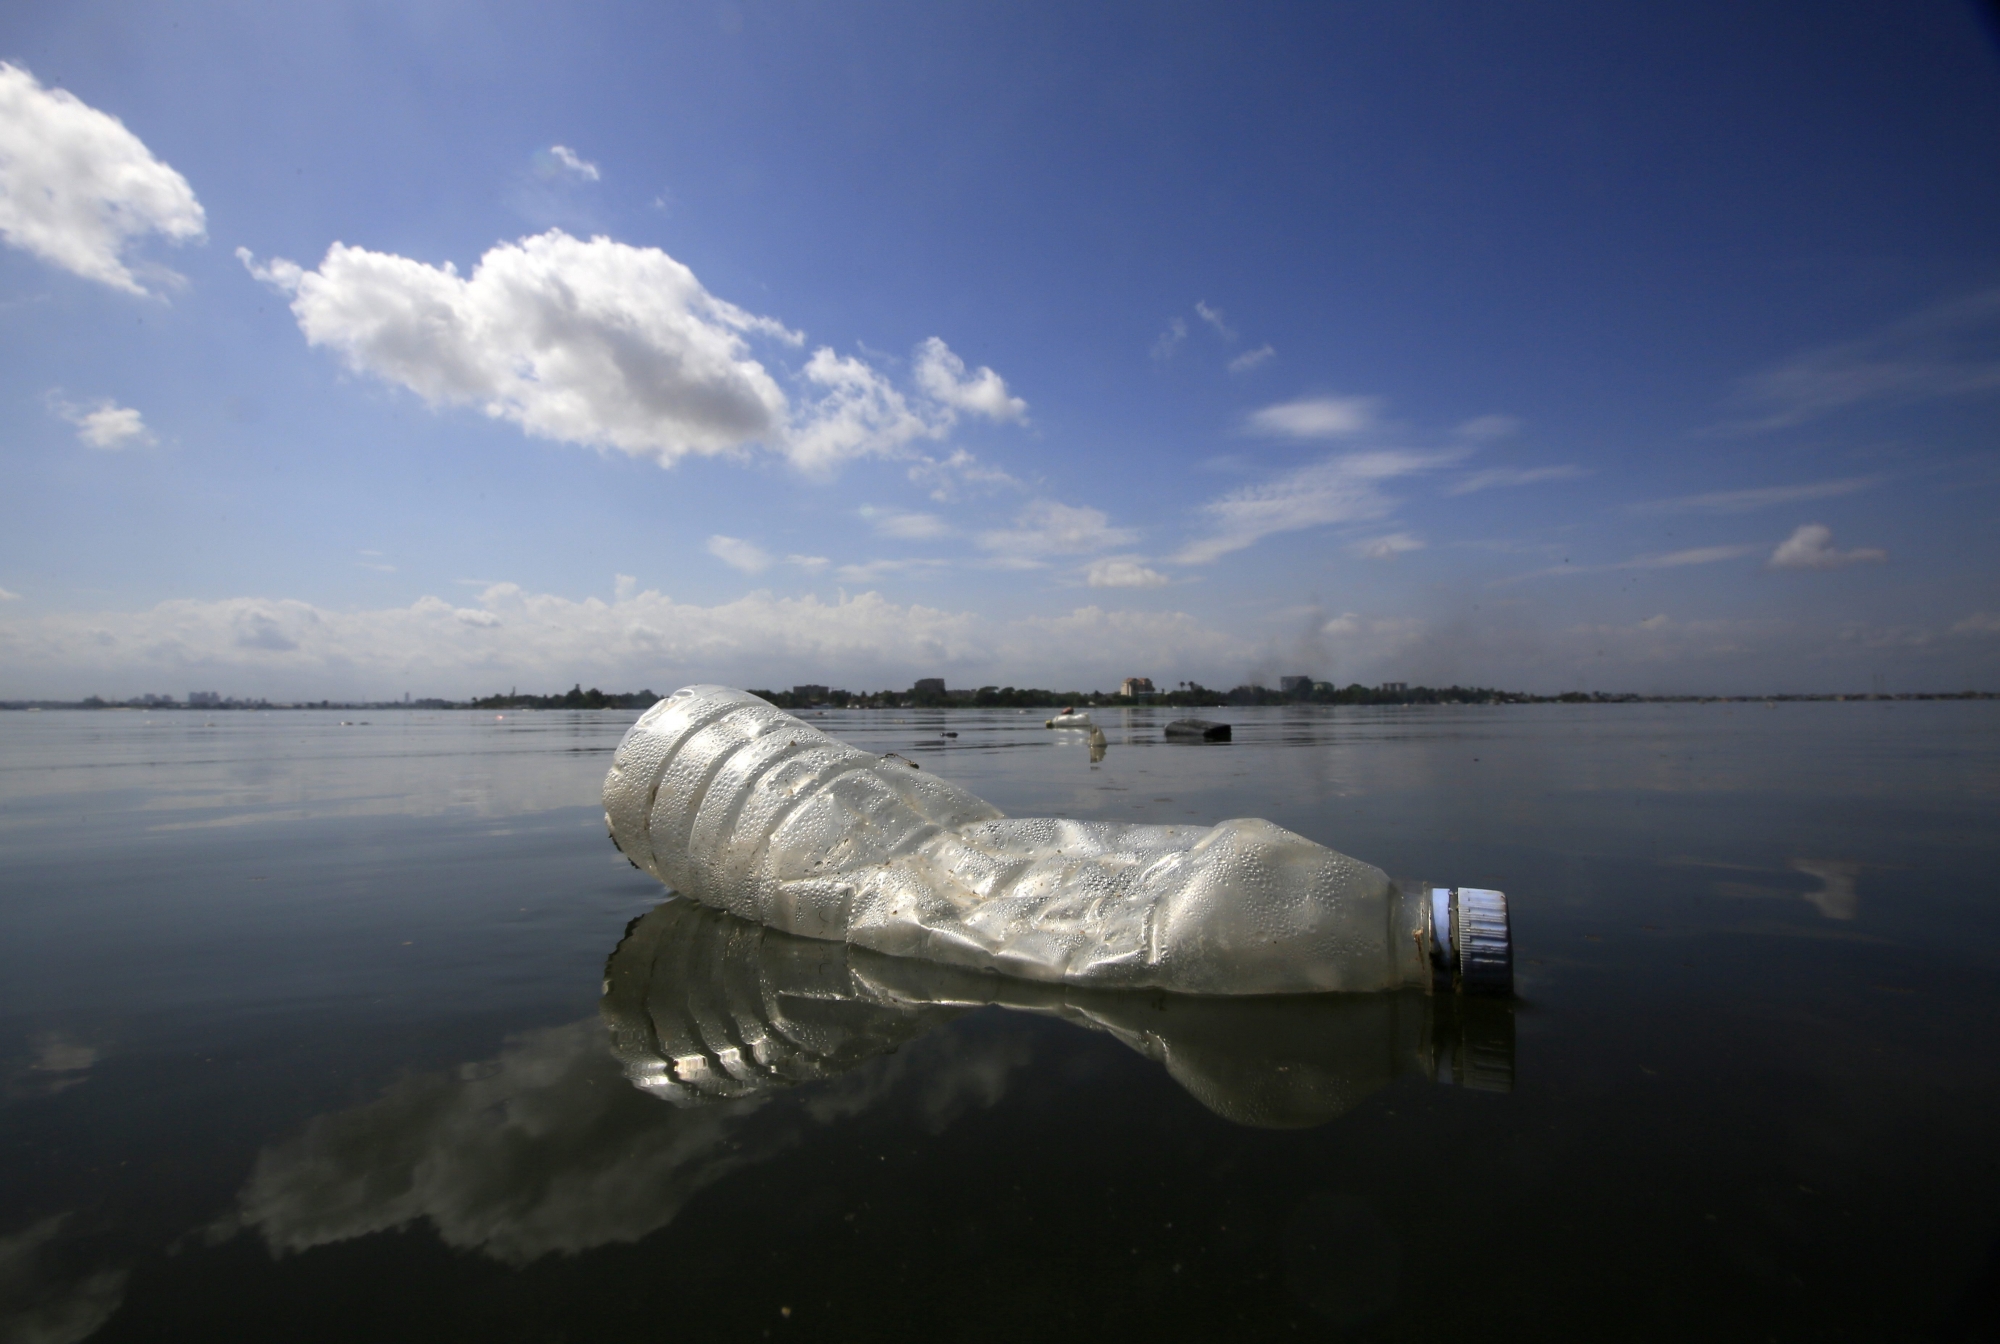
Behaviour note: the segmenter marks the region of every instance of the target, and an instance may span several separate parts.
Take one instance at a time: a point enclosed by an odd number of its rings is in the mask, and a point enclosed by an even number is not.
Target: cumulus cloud
[[[916,395],[907,395],[866,360],[818,347],[798,374],[802,395],[796,405],[750,345],[755,338],[799,348],[804,337],[774,319],[750,313],[707,292],[688,268],[659,249],[629,246],[601,236],[584,241],[555,230],[489,249],[470,274],[336,242],[313,271],[281,258],[261,264],[244,248],[237,254],[255,277],[293,296],[290,307],[309,343],[337,352],[351,368],[406,388],[434,405],[472,405],[537,437],[616,450],[669,465],[687,456],[733,454],[758,445],[782,452],[803,470],[822,474],[855,457],[904,455],[915,440],[944,438],[962,413],[1019,420],[1026,406],[990,368],[971,373],[940,339],[918,347]]]
[[[949,535],[952,528],[938,515],[864,504],[858,511],[878,535],[900,540],[929,540]]]
[[[1452,484],[1446,492],[1452,495],[1463,495],[1494,488],[1514,487],[1544,482],[1573,479],[1586,474],[1585,469],[1572,465],[1555,465],[1535,468],[1493,468],[1467,474]]]
[[[1704,512],[1718,514],[1744,513],[1775,506],[1841,496],[1872,488],[1884,479],[1878,476],[1861,476],[1789,485],[1715,492],[1651,501],[1634,507],[1640,512]]]
[[[1094,588],[1147,588],[1163,586],[1170,582],[1167,576],[1146,566],[1140,556],[1116,556],[1103,558],[1093,562],[1086,568],[1085,575],[1087,585]]]
[[[1378,399],[1370,397],[1342,397],[1324,396],[1277,404],[1257,410],[1248,417],[1245,428],[1253,434],[1301,439],[1347,437],[1364,432],[1374,425]]]
[[[1786,428],[1870,402],[1903,403],[1990,394],[2000,390],[2000,357],[1994,341],[2000,334],[2000,287],[1948,300],[1905,317],[1867,336],[1800,354],[1743,381],[1735,401],[1752,415],[1726,428],[1749,431]]]
[[[1178,612],[1125,613],[1088,607],[1065,617],[1016,622],[971,611],[890,602],[873,591],[832,600],[759,591],[716,606],[679,602],[655,590],[626,591],[611,601],[533,593],[511,583],[496,583],[464,608],[428,595],[404,607],[337,610],[290,599],[175,600],[139,611],[42,613],[28,606],[0,608],[0,661],[15,695],[71,694],[79,684],[123,696],[162,683],[226,682],[238,692],[277,698],[381,694],[384,687],[428,686],[454,696],[511,684],[635,686],[715,681],[746,686],[839,678],[851,685],[907,684],[911,675],[952,674],[963,684],[1113,684],[1133,667],[1182,667],[1206,677],[1242,673],[1250,650],[1236,637]],[[897,561],[915,573],[942,561]]]
[[[1838,568],[1854,563],[1883,562],[1888,558],[1886,551],[1869,548],[1841,551],[1833,546],[1831,528],[1817,523],[1800,526],[1773,551],[1768,563],[1771,568],[1820,570]]]
[[[1030,502],[1016,517],[1014,527],[983,532],[978,539],[980,545],[990,551],[1015,557],[1032,558],[1047,555],[1088,554],[1130,544],[1138,536],[1133,530],[1111,526],[1107,515],[1102,510],[1041,499]]]
[[[52,394],[48,402],[54,414],[76,427],[78,440],[91,448],[110,451],[155,445],[158,441],[145,424],[139,410],[118,405],[112,399],[104,398],[86,405],[72,403]]]
[[[568,147],[558,144],[550,147],[547,153],[557,171],[581,180],[594,182],[600,180],[601,175],[598,166],[594,163],[583,159]]]
[[[756,545],[748,541],[724,535],[713,535],[707,540],[706,547],[710,554],[736,569],[753,574],[761,572],[771,565],[772,557]]]
[[[917,348],[914,364],[914,376],[920,388],[938,403],[954,409],[980,415],[998,423],[1025,418],[1027,402],[1010,394],[1003,379],[989,367],[982,366],[968,376],[966,364],[940,338],[930,337]]]
[[[178,172],[160,160],[115,117],[90,107],[65,90],[44,88],[25,68],[0,62],[0,239],[45,261],[85,278],[134,294],[147,293],[126,262],[127,253],[139,239],[158,233],[176,244],[205,237],[205,214],[190,185]],[[179,278],[162,269],[161,278],[175,283]]]
[[[1238,373],[1247,372],[1275,356],[1275,349],[1268,343],[1257,349],[1245,352],[1228,362],[1227,368],[1230,373]]]
[[[1170,319],[1167,327],[1156,340],[1151,350],[1151,357],[1157,361],[1164,362],[1171,359],[1187,336],[1187,327],[1183,318],[1177,316]]]
[[[1337,523],[1364,522],[1384,518],[1395,505],[1379,488],[1381,482],[1450,464],[1460,453],[1383,450],[1342,455],[1304,466],[1266,482],[1239,488],[1202,507],[1209,524],[1209,534],[1189,544],[1175,557],[1180,563],[1205,564],[1278,533]]]
[[[1360,540],[1352,543],[1349,548],[1350,552],[1362,558],[1375,559],[1391,559],[1400,554],[1422,549],[1427,545],[1422,539],[1406,532],[1397,532],[1388,535]]]

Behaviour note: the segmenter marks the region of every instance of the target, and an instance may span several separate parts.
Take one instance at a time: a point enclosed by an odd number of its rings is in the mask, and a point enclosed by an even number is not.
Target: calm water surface
[[[956,780],[1009,812],[1175,822],[1261,815],[1404,876],[1505,889],[1513,902],[1520,1002],[1481,1013],[1423,996],[1223,1003],[1055,992],[800,944],[671,902],[607,843],[595,793],[631,713],[4,713],[0,734],[0,1340],[1171,1339],[1990,1339],[2000,1328],[2000,704],[1845,704],[1230,711],[1231,745],[1164,744],[1160,716],[1108,714],[1105,757],[1017,712],[826,714],[822,727]]]

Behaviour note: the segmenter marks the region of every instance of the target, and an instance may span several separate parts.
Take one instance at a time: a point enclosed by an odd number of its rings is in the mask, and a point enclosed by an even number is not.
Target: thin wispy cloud
[[[1633,506],[1638,512],[1703,512],[1719,514],[1743,513],[1776,506],[1836,497],[1867,490],[1886,479],[1880,476],[1860,476],[1789,485],[1716,492],[1651,501]]]
[[[1178,315],[1170,319],[1167,326],[1155,341],[1151,349],[1151,358],[1160,362],[1165,362],[1171,359],[1185,340],[1188,332],[1185,320]]]
[[[1832,530],[1823,524],[1806,524],[1798,528],[1774,550],[1768,562],[1772,569],[1824,570],[1840,568],[1857,563],[1883,563],[1889,558],[1885,550],[1871,548],[1860,548],[1842,551],[1832,545]]]
[[[1322,396],[1277,404],[1254,411],[1246,419],[1245,432],[1263,436],[1302,439],[1351,437],[1375,426],[1379,398]]]
[[[1229,326],[1220,310],[1210,306],[1204,301],[1197,301],[1195,308],[1197,315],[1214,330],[1223,341],[1233,343],[1237,338],[1237,332]]]
[[[1496,488],[1516,487],[1548,482],[1575,479],[1588,474],[1587,469],[1573,465],[1554,465],[1534,468],[1491,468],[1469,474],[1452,483],[1446,490],[1449,495],[1460,496]]]
[[[951,567],[952,561],[940,558],[884,558],[866,562],[844,564],[834,570],[835,577],[846,583],[872,583],[893,575],[928,574]]]
[[[938,515],[864,504],[858,511],[860,515],[878,535],[899,540],[929,540],[949,535],[953,529]]]
[[[1367,522],[1387,517],[1396,503],[1379,489],[1386,481],[1436,469],[1459,460],[1463,454],[1455,451],[1430,452],[1385,450],[1347,454],[1313,463],[1264,482],[1242,487],[1202,506],[1209,533],[1186,545],[1174,558],[1180,564],[1205,564],[1276,534],[1337,523]]]
[[[1686,549],[1672,552],[1642,555],[1609,567],[1616,569],[1659,569],[1711,564],[1735,559],[1754,552],[1758,547],[1751,545],[1719,545]]]
[[[1474,442],[1490,442],[1505,438],[1517,433],[1521,426],[1521,421],[1514,416],[1496,413],[1476,417],[1463,422],[1455,428],[1454,433],[1459,438]]]
[[[1692,548],[1670,552],[1642,554],[1623,561],[1596,565],[1557,565],[1492,581],[1488,587],[1500,587],[1539,578],[1633,570],[1675,569],[1719,563],[1741,558],[1757,551],[1761,547],[1751,544],[1729,544]]]
[[[550,147],[546,154],[554,172],[573,177],[578,180],[594,182],[600,180],[601,175],[598,166],[594,163],[583,159],[571,149],[563,145],[558,144]]]
[[[1229,361],[1227,368],[1230,373],[1239,374],[1252,370],[1275,356],[1275,349],[1268,343],[1254,350],[1247,351]]]
[[[1904,403],[2000,393],[2000,287],[1937,303],[1861,338],[1802,353],[1744,380],[1734,400],[1748,415],[1722,428],[1747,432],[1787,428],[1870,402]]]
[[[24,68],[0,61],[0,240],[78,276],[136,295],[149,293],[132,270],[131,251],[142,238],[156,234],[176,244],[205,238],[205,213],[185,177],[158,158],[115,117],[89,106],[65,90],[45,88]],[[180,284],[176,274],[154,266],[155,283]]]
[[[1381,536],[1359,540],[1350,544],[1348,548],[1351,554],[1367,559],[1392,559],[1399,555],[1423,549],[1427,546],[1423,539],[1407,532],[1398,532]]]
[[[1138,538],[1135,530],[1113,526],[1104,511],[1045,499],[1032,501],[1019,512],[1012,527],[982,532],[977,540],[982,548],[999,554],[1030,558],[1052,555],[1082,555],[1128,546]]]

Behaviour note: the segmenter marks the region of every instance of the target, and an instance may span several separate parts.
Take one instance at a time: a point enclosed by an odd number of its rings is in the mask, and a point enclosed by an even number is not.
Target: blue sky
[[[0,43],[0,694],[462,695],[499,688],[691,682],[1108,686],[1126,674],[1224,685],[1279,676],[1666,692],[1997,688],[2000,664],[2000,59],[1974,8],[1956,3],[1629,6],[83,5],[10,9]]]

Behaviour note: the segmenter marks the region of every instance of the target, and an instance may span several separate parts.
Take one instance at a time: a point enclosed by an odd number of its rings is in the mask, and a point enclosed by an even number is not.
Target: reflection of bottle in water
[[[1397,1077],[1413,1074],[1479,1091],[1510,1091],[1513,1074],[1512,1005],[1409,991],[1389,994],[1256,997],[1191,996],[1037,983],[793,937],[684,900],[669,900],[633,923],[607,963],[601,1012],[612,1031],[614,1051],[634,1085],[682,1106],[758,1095],[836,1076],[899,1048],[978,1005],[1049,1015],[1109,1035],[1162,1065],[1181,1086],[1216,1113],[1239,1123],[1279,1129],[1315,1125],[1333,1119]]]
[[[848,746],[746,692],[704,685],[681,690],[644,713],[620,745],[603,789],[608,823],[618,845],[636,864],[697,901],[790,933],[1037,980],[1221,994],[1373,990],[1454,980],[1464,988],[1505,992],[1512,986],[1505,900],[1499,893],[1393,884],[1383,872],[1263,820],[1238,819],[1207,827],[1006,818],[995,808],[933,774]]]

